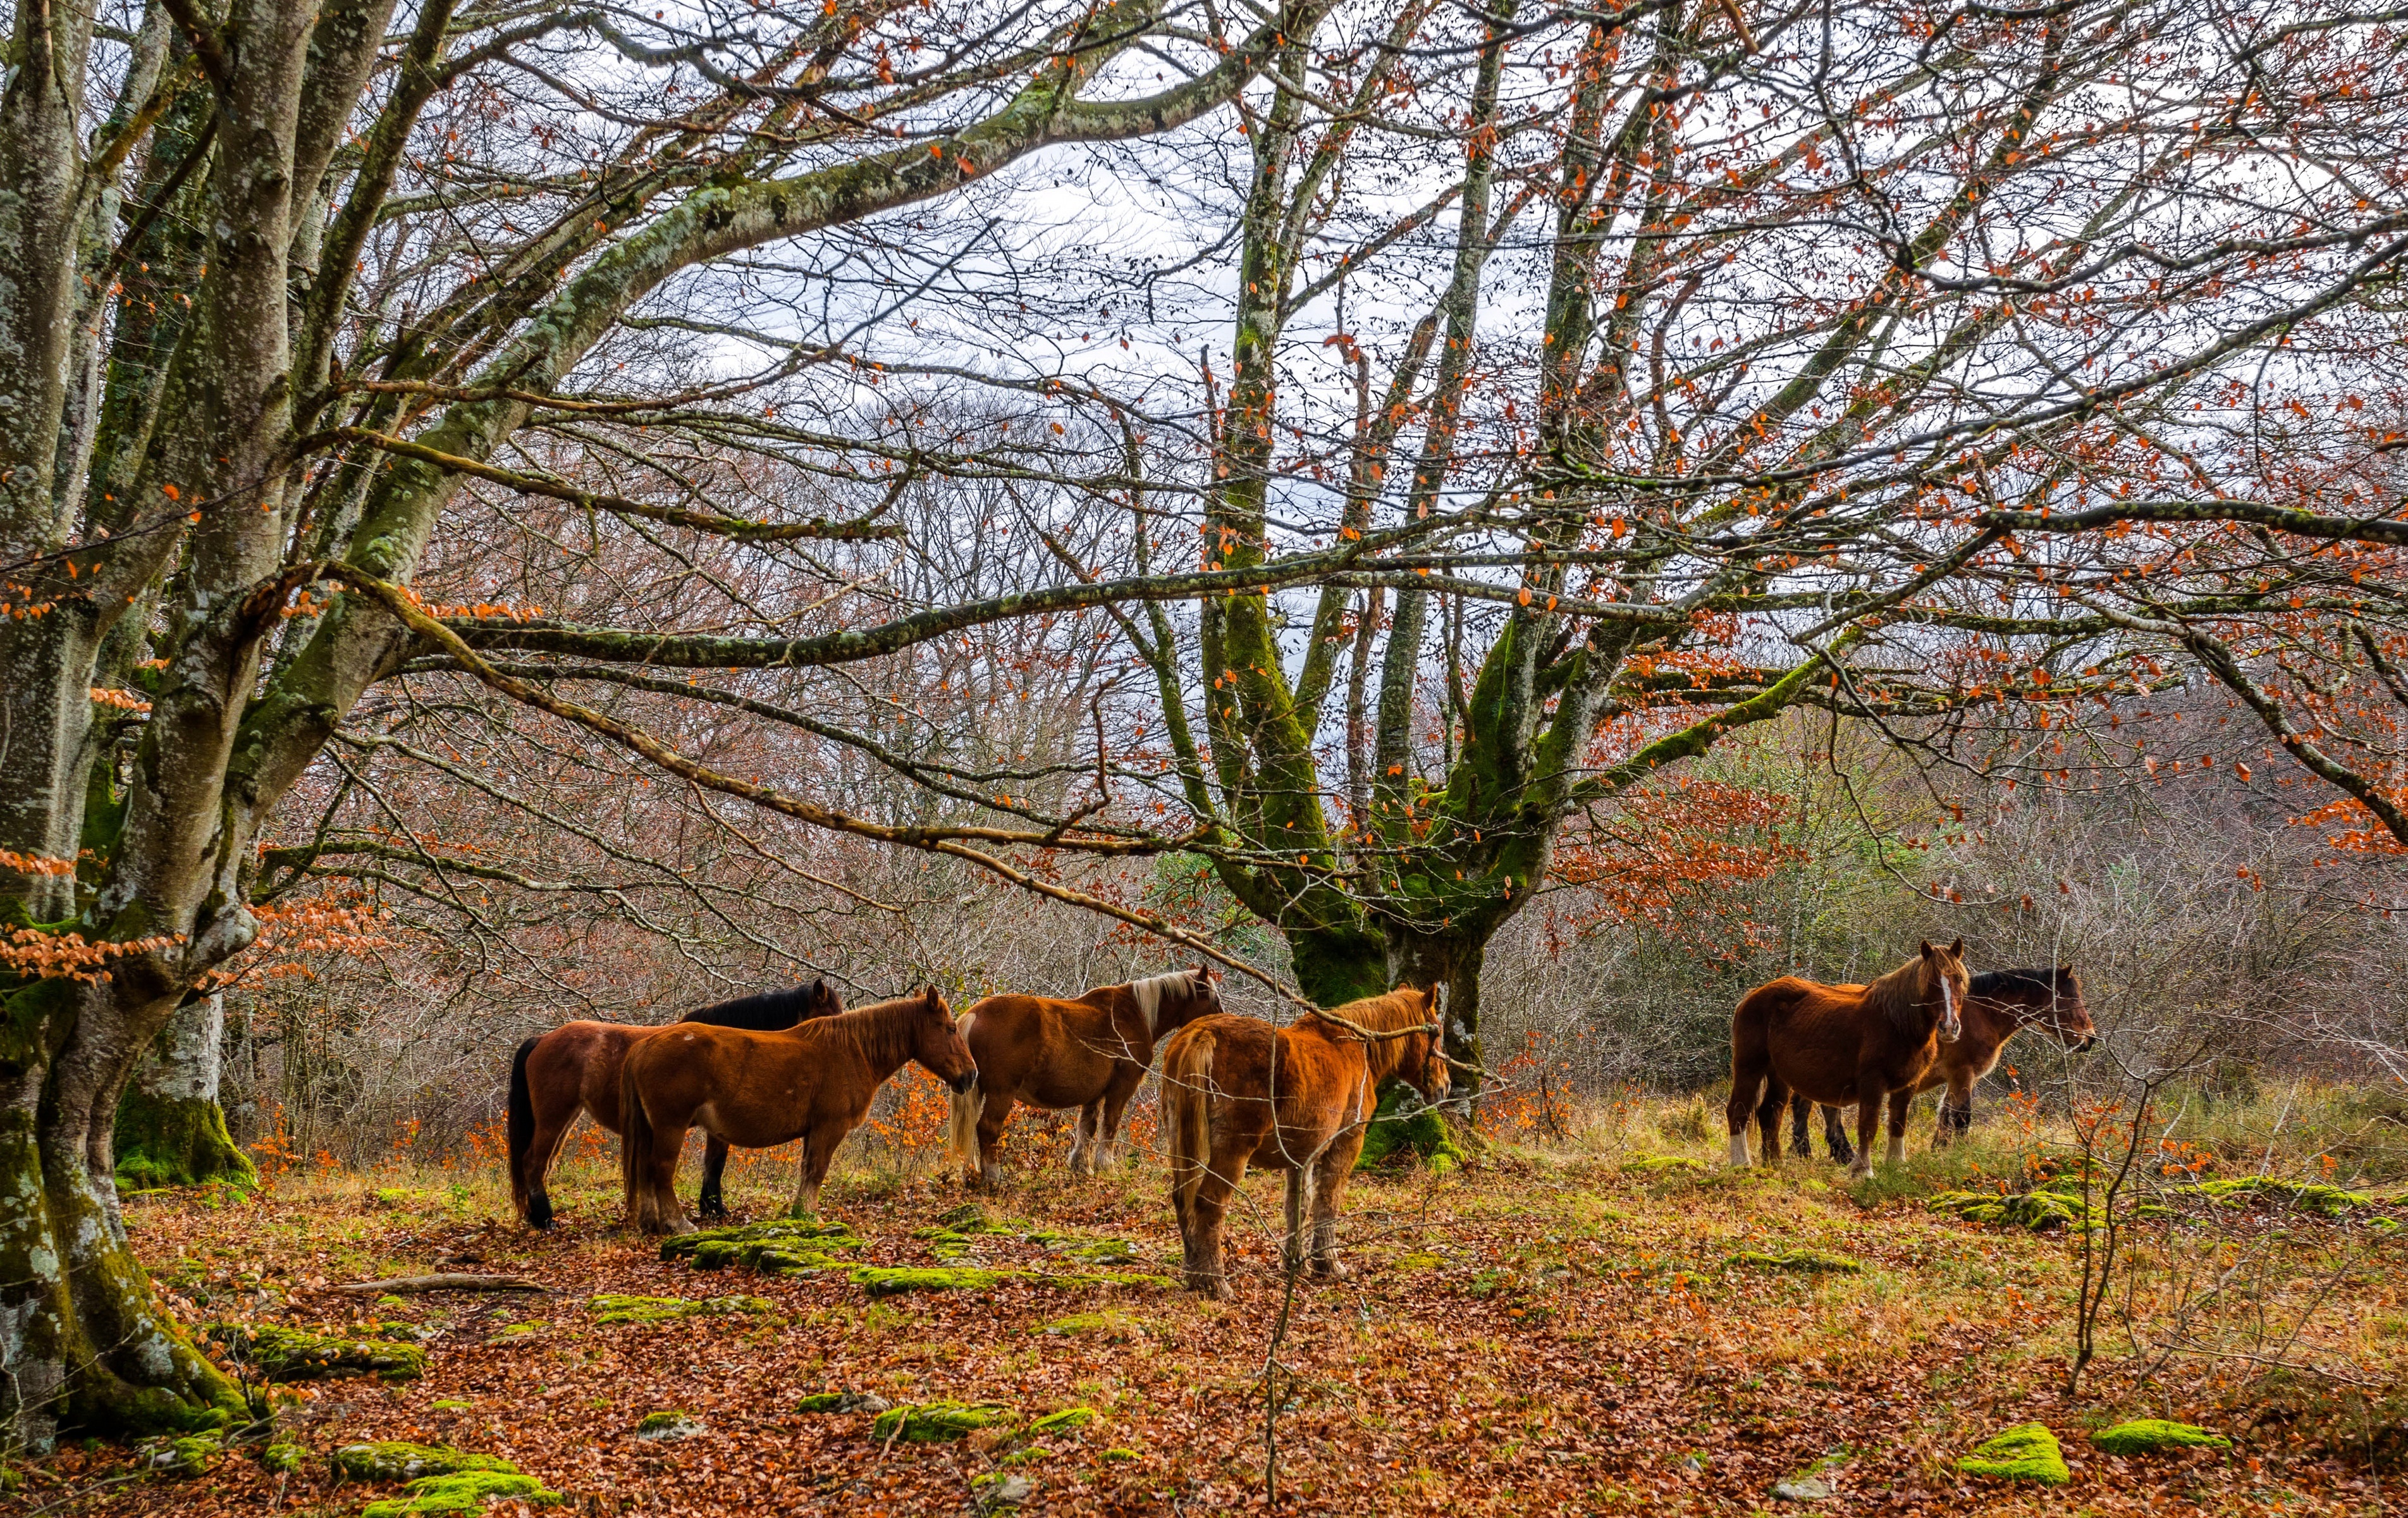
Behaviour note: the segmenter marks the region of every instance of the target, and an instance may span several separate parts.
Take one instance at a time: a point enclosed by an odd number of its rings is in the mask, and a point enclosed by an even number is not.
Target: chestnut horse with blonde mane
[[[2096,1029],[2073,969],[2061,966],[2049,969],[2010,969],[1983,972],[1971,977],[1959,1038],[1942,1047],[1939,1059],[1915,1086],[1916,1095],[1944,1085],[1933,1143],[1943,1147],[1971,1126],[1973,1086],[1995,1067],[2008,1040],[2028,1027],[2042,1027],[2069,1053],[2085,1053],[2096,1044]],[[1833,1161],[1847,1165],[1854,1158],[1838,1107],[1823,1107],[1827,1146]],[[1794,1098],[1792,1153],[1800,1158],[1812,1157],[1808,1138],[1811,1102],[1799,1096]]]
[[[1316,1275],[1341,1275],[1334,1247],[1336,1220],[1345,1184],[1357,1160],[1383,1081],[1399,1074],[1431,1101],[1443,1097],[1450,1084],[1434,991],[1406,987],[1326,1012],[1307,1012],[1287,1027],[1227,1013],[1199,1019],[1173,1037],[1166,1050],[1162,1084],[1165,1122],[1169,1130],[1172,1192],[1182,1238],[1186,1288],[1226,1298],[1223,1226],[1226,1205],[1252,1163],[1286,1171],[1284,1251],[1291,1265],[1305,1248],[1304,1226],[1311,1216],[1310,1265]]]
[[[1887,1164],[1903,1162],[1906,1116],[1916,1086],[1938,1060],[1940,1047],[1958,1038],[1969,985],[1961,938],[1944,949],[1924,941],[1916,957],[1864,987],[1834,986],[1787,976],[1749,992],[1733,1012],[1733,1085],[1727,1111],[1732,1166],[1749,1165],[1745,1126],[1753,1114],[1761,1125],[1764,1163],[1779,1162],[1779,1117],[1793,1092],[1819,1104],[1858,1108],[1859,1150],[1850,1174],[1859,1179],[1870,1175],[1872,1138],[1886,1099],[1889,1131]]]
[[[636,1040],[660,1032],[662,1025],[635,1025],[577,1020],[523,1042],[513,1055],[506,1109],[508,1160],[515,1212],[533,1228],[549,1229],[554,1216],[544,1181],[560,1143],[580,1111],[612,1135],[621,1133],[620,1087],[624,1058]],[[707,1005],[684,1014],[681,1022],[770,1031],[845,1010],[836,988],[816,978],[795,987]],[[721,1186],[728,1145],[714,1138],[707,1144],[697,1211],[705,1217],[725,1216]]]
[[[932,984],[916,996],[885,1001],[771,1033],[683,1024],[637,1041],[624,1061],[620,1096],[623,1120],[622,1167],[629,1224],[644,1233],[683,1232],[687,1227],[671,1184],[688,1127],[699,1124],[710,1135],[741,1148],[770,1148],[799,1138],[804,1141],[792,1215],[814,1214],[820,1188],[839,1143],[866,1117],[879,1087],[905,1065],[914,1061],[958,1092],[977,1071],[942,995]]]
[[[1001,1180],[1000,1144],[1015,1103],[1049,1110],[1082,1110],[1068,1166],[1092,1175],[1115,1160],[1125,1109],[1151,1067],[1156,1041],[1198,1018],[1221,1012],[1218,974],[1202,966],[1125,983],[1094,988],[1074,1000],[1005,994],[982,998],[962,1014],[961,1029],[978,1067],[972,1085],[953,1097],[948,1152],[965,1164],[969,1183],[993,1186]]]

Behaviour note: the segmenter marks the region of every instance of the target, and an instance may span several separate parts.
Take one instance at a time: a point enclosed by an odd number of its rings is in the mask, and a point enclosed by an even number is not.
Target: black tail
[[[513,1200],[522,1217],[538,1229],[548,1225],[551,1217],[548,1201],[541,1207],[545,1216],[539,1219],[531,1214],[528,1203],[528,1181],[524,1172],[535,1128],[535,1117],[527,1074],[527,1061],[540,1038],[529,1037],[515,1051],[508,1090],[506,1128],[509,1164]]]

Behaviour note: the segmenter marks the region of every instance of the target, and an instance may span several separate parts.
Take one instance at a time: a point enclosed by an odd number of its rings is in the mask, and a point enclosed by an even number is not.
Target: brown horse
[[[1943,1146],[1968,1130],[1972,1119],[1972,1087],[1994,1068],[2007,1041],[2026,1027],[2042,1026],[2070,1053],[2085,1053],[2096,1043],[2096,1029],[2074,972],[2065,966],[2049,969],[2013,969],[1984,972],[1971,977],[1959,1039],[1941,1049],[1940,1058],[1916,1085],[1916,1094],[1945,1084],[1934,1143]],[[1845,1165],[1855,1157],[1837,1107],[1823,1107],[1827,1146],[1833,1160]],[[1811,1100],[1793,1096],[1792,1154],[1811,1158],[1808,1129]]]
[[[1850,1172],[1860,1179],[1870,1174],[1872,1139],[1885,1098],[1888,1104],[1888,1164],[1903,1162],[1906,1115],[1915,1087],[1939,1058],[1939,1046],[1957,1039],[1969,984],[1961,939],[1944,949],[1924,942],[1917,956],[1866,987],[1849,989],[1785,976],[1743,996],[1733,1016],[1733,1083],[1727,1112],[1732,1166],[1749,1165],[1745,1128],[1751,1114],[1760,1123],[1765,1163],[1779,1160],[1779,1116],[1793,1090],[1820,1104],[1857,1106],[1860,1151]]]
[[[1285,1253],[1291,1264],[1306,1246],[1303,1228],[1309,1211],[1311,1265],[1316,1275],[1342,1275],[1334,1249],[1335,1224],[1344,1186],[1360,1153],[1381,1083],[1399,1073],[1432,1101],[1443,1097],[1451,1082],[1440,1047],[1435,991],[1403,989],[1347,1004],[1333,1013],[1307,1013],[1287,1028],[1226,1012],[1198,1020],[1173,1037],[1166,1052],[1163,1081],[1165,1118],[1170,1131],[1172,1196],[1183,1240],[1185,1286],[1219,1298],[1227,1296],[1222,1226],[1227,1204],[1251,1162],[1285,1170]]]
[[[1082,1109],[1068,1163],[1071,1170],[1095,1173],[1114,1160],[1125,1110],[1151,1066],[1156,1040],[1202,1016],[1220,1013],[1219,975],[1203,967],[1091,990],[1073,1001],[1010,994],[989,996],[972,1005],[961,1018],[962,1031],[979,1067],[974,1082],[952,1100],[949,1150],[965,1164],[970,1183],[998,1183],[1000,1140],[1016,1102],[1047,1110]]]
[[[621,1155],[629,1224],[646,1233],[685,1231],[673,1187],[674,1171],[689,1125],[740,1148],[770,1148],[799,1138],[804,1141],[792,1215],[815,1213],[818,1193],[839,1143],[867,1115],[879,1086],[913,1060],[958,1092],[975,1077],[976,1067],[941,994],[932,985],[917,995],[880,1003],[770,1033],[703,1026],[671,1028],[637,1041],[624,1062],[620,1102],[625,1124]]]
[[[659,1027],[578,1021],[522,1042],[514,1055],[509,1087],[506,1128],[513,1205],[519,1216],[538,1230],[551,1227],[553,1214],[544,1181],[560,1143],[580,1110],[613,1135],[621,1132],[619,1096],[623,1063],[633,1041],[659,1031]],[[708,1005],[686,1013],[680,1022],[767,1030],[844,1011],[835,988],[817,979],[795,987]],[[721,1186],[728,1145],[714,1138],[707,1144],[698,1211],[705,1216],[725,1216]]]

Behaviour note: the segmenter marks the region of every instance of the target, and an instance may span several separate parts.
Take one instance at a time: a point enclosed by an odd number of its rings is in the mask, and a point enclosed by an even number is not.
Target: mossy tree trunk
[[[222,995],[186,997],[137,1067],[119,1105],[115,1121],[114,1152],[117,1179],[125,1189],[200,1185],[217,1181],[246,1185],[256,1183],[257,1170],[230,1136],[219,1097],[224,1018]]]

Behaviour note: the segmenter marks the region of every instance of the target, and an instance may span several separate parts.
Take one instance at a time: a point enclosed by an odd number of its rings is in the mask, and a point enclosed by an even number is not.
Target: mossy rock
[[[2086,1229],[2104,1225],[2101,1210],[2095,1203],[2086,1208],[2081,1197],[2051,1185],[2022,1193],[2000,1195],[1965,1191],[1946,1191],[1930,1197],[1926,1205],[1931,1210],[1953,1214],[1967,1221],[2019,1227],[2037,1232],[2051,1232],[2077,1225]]]
[[[1015,1267],[859,1267],[851,1270],[847,1279],[874,1298],[924,1291],[986,1290],[1008,1283],[1025,1283],[1054,1288],[1151,1286],[1165,1289],[1176,1284],[1165,1276],[1134,1273],[1100,1274],[1051,1272]]]
[[[1424,1107],[1408,1116],[1398,1116],[1407,1088],[1394,1083],[1383,1095],[1370,1123],[1367,1125],[1355,1169],[1370,1169],[1416,1159],[1434,1173],[1443,1174],[1460,1167],[1470,1158],[1454,1126],[1438,1109]]]
[[[941,1400],[895,1407],[878,1416],[872,1426],[872,1437],[882,1442],[893,1440],[914,1443],[932,1443],[959,1439],[984,1429],[1012,1430],[1019,1426],[1018,1413],[1002,1404]]]
[[[1671,1173],[1706,1174],[1708,1168],[1702,1162],[1688,1156],[1655,1154],[1644,1154],[1635,1156],[1622,1163],[1619,1168],[1623,1174],[1637,1176],[1660,1176]]]
[[[354,1480],[392,1482],[473,1472],[516,1473],[518,1468],[512,1462],[492,1455],[466,1452],[448,1446],[433,1446],[402,1441],[369,1441],[338,1447],[333,1454],[332,1462],[337,1473]]]
[[[1004,1508],[1017,1508],[1026,1503],[1036,1493],[1035,1483],[1025,1475],[1014,1471],[997,1470],[984,1473],[973,1478],[971,1483],[972,1492],[983,1510],[991,1512]]]
[[[1096,1337],[1111,1342],[1125,1342],[1139,1337],[1141,1332],[1140,1325],[1124,1314],[1113,1312],[1091,1312],[1073,1314],[1053,1320],[1031,1329],[1032,1333],[1057,1338]]]
[[[1142,1257],[1136,1243],[1125,1239],[1106,1238],[1092,1239],[1065,1241],[1054,1246],[1054,1253],[1095,1265],[1125,1265],[1140,1263]]]
[[[388,1339],[352,1338],[274,1325],[222,1322],[206,1325],[204,1335],[223,1345],[229,1357],[249,1367],[260,1381],[280,1383],[373,1375],[394,1382],[415,1380],[425,1372],[425,1352],[417,1346]]]
[[[2042,1424],[2031,1423],[2009,1428],[1984,1441],[1956,1462],[1958,1469],[1967,1474],[2008,1481],[2035,1482],[2051,1485],[2064,1485],[2071,1477],[2057,1436]]]
[[[2177,1189],[2219,1203],[2268,1202],[2314,1213],[2329,1219],[2374,1206],[2372,1196],[2335,1186],[2265,1176],[2249,1176],[2200,1181]]]
[[[487,1348],[508,1347],[531,1342],[542,1337],[549,1325],[539,1322],[526,1322],[504,1325],[484,1340]]]
[[[292,1474],[299,1471],[307,1457],[307,1450],[301,1445],[285,1439],[266,1445],[258,1455],[259,1463],[268,1470],[283,1474]]]
[[[202,1433],[165,1439],[145,1448],[140,1454],[137,1463],[144,1468],[184,1479],[195,1478],[206,1473],[225,1452],[222,1439],[215,1433]]]
[[[731,1228],[698,1231],[668,1238],[660,1246],[661,1260],[689,1259],[697,1269],[717,1269],[736,1263],[758,1268],[767,1254],[777,1254],[772,1269],[824,1268],[827,1263],[820,1258],[831,1253],[862,1249],[866,1241],[845,1224],[805,1219],[777,1219]]]
[[[374,1502],[364,1509],[360,1518],[408,1518],[421,1514],[454,1513],[480,1514],[494,1498],[509,1498],[534,1506],[554,1506],[566,1501],[563,1494],[545,1488],[538,1479],[512,1471],[477,1470],[412,1480],[403,1497]]]
[[[683,1410],[666,1410],[648,1413],[640,1420],[635,1436],[642,1440],[671,1441],[694,1438],[706,1432],[705,1425],[691,1412]]]
[[[1073,1406],[1041,1417],[1028,1425],[1025,1434],[1032,1438],[1040,1438],[1079,1429],[1097,1421],[1101,1416],[1095,1410],[1083,1406]]]
[[[994,1221],[984,1206],[976,1202],[969,1202],[955,1207],[939,1215],[937,1221],[939,1230],[965,1233],[1003,1231],[1000,1225]]]
[[[600,1295],[591,1298],[590,1305],[596,1325],[665,1323],[698,1316],[773,1313],[777,1304],[759,1296],[735,1296],[696,1300],[639,1296]]]
[[[1743,1251],[1730,1255],[1727,1264],[1801,1273],[1859,1274],[1866,1268],[1862,1262],[1844,1254],[1804,1248],[1795,1248],[1777,1252]]]
[[[931,1254],[940,1261],[953,1261],[967,1256],[975,1245],[971,1235],[944,1228],[924,1228],[915,1232],[914,1238],[924,1240]]]
[[[437,1399],[429,1405],[431,1411],[441,1412],[465,1412],[472,1410],[472,1403],[466,1399],[457,1398]]]
[[[2090,1441],[2103,1452],[2117,1455],[2141,1455],[2196,1448],[2226,1450],[2232,1446],[2229,1438],[2191,1425],[2155,1419],[2132,1420],[2092,1433]]]
[[[800,1413],[840,1414],[861,1411],[884,1412],[892,1405],[876,1395],[844,1391],[831,1391],[808,1395],[799,1399],[796,1410]]]

